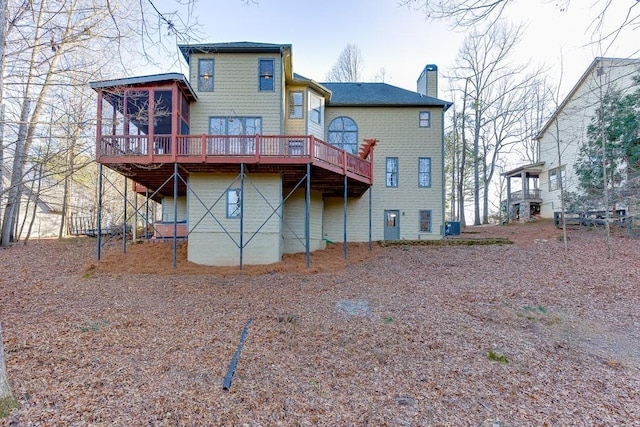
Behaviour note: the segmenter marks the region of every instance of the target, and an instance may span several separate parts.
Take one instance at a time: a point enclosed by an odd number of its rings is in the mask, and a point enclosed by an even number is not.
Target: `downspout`
[[[445,218],[445,199],[446,195],[445,176],[445,139],[444,126],[445,112],[446,108],[443,106],[441,116],[441,178],[441,225],[440,229],[441,233],[441,238],[444,239],[446,230],[445,229],[444,216]]]

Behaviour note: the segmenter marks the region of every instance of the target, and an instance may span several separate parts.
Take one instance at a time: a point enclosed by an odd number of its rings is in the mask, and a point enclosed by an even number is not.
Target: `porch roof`
[[[154,85],[165,83],[177,83],[181,90],[190,101],[196,101],[197,97],[196,93],[187,79],[182,73],[165,73],[159,74],[131,77],[91,82],[90,87],[95,90],[117,87],[132,87]]]
[[[545,162],[539,162],[537,163],[520,166],[516,168],[501,174],[502,176],[511,177],[520,177],[522,174],[522,172],[525,172],[527,177],[538,177],[542,170]]]

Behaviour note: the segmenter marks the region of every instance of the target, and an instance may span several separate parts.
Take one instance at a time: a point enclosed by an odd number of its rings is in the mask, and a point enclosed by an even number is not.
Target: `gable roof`
[[[293,73],[293,78],[290,84],[300,84],[308,86],[312,88],[324,96],[327,101],[329,100],[332,94],[330,90],[326,87],[312,79],[308,78],[296,73]]]
[[[415,107],[442,107],[446,111],[452,104],[452,103],[397,87],[384,83],[322,83],[320,84],[332,92],[332,96],[328,104],[330,106],[338,106],[345,107],[349,106],[368,107],[398,106]]]
[[[121,87],[131,87],[168,82],[177,82],[178,86],[182,89],[186,96],[194,100],[197,100],[197,96],[190,83],[184,75],[180,73],[162,73],[164,74],[159,74],[131,77],[91,82],[90,87],[95,90],[104,88]]]
[[[588,77],[592,75],[598,66],[604,64],[606,61],[611,66],[618,62],[620,66],[626,66],[636,64],[640,67],[640,58],[623,58],[601,57],[596,57],[571,90],[565,97],[561,104],[557,108],[538,133],[534,136],[533,140],[540,140],[554,121],[561,113],[582,85],[584,84]]]
[[[177,45],[187,62],[189,62],[189,55],[196,53],[278,53],[286,50],[290,51],[293,45],[289,44],[280,44],[264,43],[241,41],[243,42],[231,42]]]

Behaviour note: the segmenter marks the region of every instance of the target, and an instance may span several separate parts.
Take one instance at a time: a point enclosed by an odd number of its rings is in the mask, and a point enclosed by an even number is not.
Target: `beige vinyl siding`
[[[195,263],[207,265],[238,265],[240,260],[240,250],[238,246],[240,239],[240,218],[226,218],[227,203],[225,191],[229,188],[240,188],[240,182],[236,174],[193,173],[189,177],[189,186],[199,196],[200,200],[193,197],[189,198],[189,233],[188,260]],[[248,174],[245,180],[243,199],[244,216],[243,221],[243,239],[245,243],[249,241],[243,252],[243,264],[266,264],[280,261],[282,252],[281,239],[281,221],[279,215],[272,215],[272,208],[280,205],[282,198],[281,174]],[[232,236],[235,242],[226,234],[224,229]],[[211,207],[211,214],[206,213]]]
[[[347,241],[352,242],[366,242],[369,238],[369,196],[367,192],[360,198],[349,198],[347,204]],[[324,209],[323,234],[324,238],[336,242],[344,242],[344,199],[339,197],[327,197],[324,201]],[[373,224],[375,230],[375,219],[376,213],[372,210],[373,218]],[[374,237],[373,240],[381,240],[382,236],[378,238]]]
[[[284,122],[285,124],[284,133],[288,135],[307,135],[306,124],[307,111],[304,107],[306,104],[308,98],[307,89],[305,86],[288,86],[287,89],[285,99],[285,116]],[[289,118],[290,111],[289,107],[290,93],[293,92],[303,92],[303,114],[302,118],[294,119]]]
[[[162,206],[161,204],[162,212],[161,220],[167,222],[169,221],[174,222],[174,206],[173,197],[167,196],[162,199]],[[177,198],[177,220],[182,221],[187,219],[187,199],[184,195]]]
[[[327,126],[334,117],[347,116],[353,119],[358,127],[358,138],[361,144],[363,139],[374,138],[379,140],[374,151],[374,179],[372,205],[372,240],[381,240],[384,236],[383,218],[384,210],[400,210],[400,238],[409,240],[420,239],[442,239],[441,227],[444,223],[442,168],[442,109],[418,107],[404,108],[342,108],[329,106],[326,110],[326,120]],[[351,217],[355,218],[354,231],[349,233],[348,241],[368,241],[368,194],[359,199],[349,199],[349,213],[348,224],[351,224]],[[342,241],[343,210],[341,201],[325,200],[325,217],[324,221],[325,237],[335,241]],[[431,157],[431,187],[421,189],[418,185],[418,157]],[[386,186],[386,173],[385,162],[387,157],[397,157],[399,162],[398,187],[390,188]],[[419,210],[432,210],[432,233],[419,233]],[[418,123],[418,115],[420,111],[430,111],[432,124],[430,128],[419,128]],[[364,222],[362,228],[366,230],[366,235],[357,230],[359,222]],[[340,224],[339,230],[334,230],[334,224]]]
[[[305,189],[299,189],[287,200],[284,206],[284,222],[283,227],[284,253],[297,253],[306,251],[305,244]],[[320,192],[311,190],[309,229],[310,227],[310,251],[326,248],[322,233],[323,205],[322,195]]]
[[[283,116],[284,100],[282,60],[278,54],[230,54],[226,53],[214,55],[195,54],[190,57],[190,80],[197,89],[197,66],[199,58],[214,58],[214,92],[198,92],[198,102],[191,104],[191,134],[206,134],[209,130],[209,117],[215,116],[228,117],[262,117],[262,133],[268,135],[280,135],[283,131]],[[274,59],[275,68],[274,91],[259,91],[258,64],[259,59]]]

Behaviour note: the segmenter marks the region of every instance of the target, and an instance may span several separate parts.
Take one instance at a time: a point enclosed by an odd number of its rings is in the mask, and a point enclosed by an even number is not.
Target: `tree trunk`
[[[0,418],[6,417],[10,412],[10,411],[18,406],[16,399],[13,396],[7,377],[3,343],[2,326],[0,322]]]
[[[25,148],[28,126],[28,119],[31,101],[28,97],[24,102],[21,114],[21,120],[16,143],[11,181],[0,234],[0,245],[7,248],[14,239],[13,232],[15,225],[14,221],[17,216],[17,210],[19,203],[21,184],[23,180],[23,169],[25,153]]]
[[[479,150],[480,124],[479,100],[476,98],[475,105],[475,116],[474,139],[473,153],[474,169],[474,225],[481,225],[480,212],[480,188],[479,165]]]

